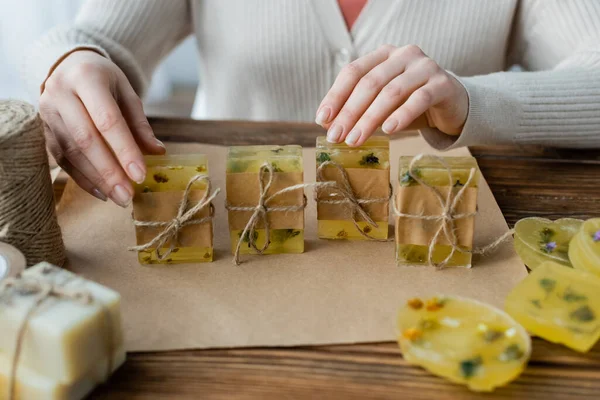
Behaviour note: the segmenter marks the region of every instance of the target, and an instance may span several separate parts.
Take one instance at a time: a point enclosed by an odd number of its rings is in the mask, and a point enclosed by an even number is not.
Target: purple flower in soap
[[[595,232],[592,237],[594,242],[600,242],[600,230],[599,230]]]
[[[552,242],[546,243],[545,248],[546,252],[550,253],[556,249],[557,245],[557,243],[553,241]]]

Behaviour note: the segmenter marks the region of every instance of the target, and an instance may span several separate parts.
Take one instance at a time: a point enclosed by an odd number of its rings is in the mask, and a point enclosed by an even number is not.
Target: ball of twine
[[[14,246],[24,254],[29,267],[44,260],[61,267],[66,260],[64,244],[56,216],[54,199],[42,121],[32,105],[20,101],[0,101],[0,229],[8,225],[8,231],[2,240]]]

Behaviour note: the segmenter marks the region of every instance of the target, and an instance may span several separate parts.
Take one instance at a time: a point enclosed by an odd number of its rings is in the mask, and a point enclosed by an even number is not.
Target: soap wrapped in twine
[[[163,222],[159,221],[141,221],[137,220],[132,216],[134,226],[138,227],[153,228],[164,228],[158,235],[148,242],[144,244],[135,246],[129,248],[130,251],[143,251],[155,248],[158,261],[164,261],[170,256],[174,249],[178,244],[178,236],[183,227],[203,224],[212,220],[214,216],[214,209],[212,202],[220,192],[220,187],[212,192],[212,183],[208,176],[204,174],[199,174],[191,178],[187,185],[182,197],[178,210],[177,215],[170,221]],[[199,181],[206,183],[206,188],[203,197],[193,206],[189,208],[189,196],[192,190],[193,184]],[[210,211],[209,215],[202,218],[195,218],[196,214],[208,207]],[[161,253],[160,249],[164,247],[168,241],[171,244],[165,253]]]
[[[29,266],[45,261],[62,266],[66,260],[64,244],[56,216],[54,198],[50,175],[42,121],[32,105],[20,101],[0,101],[0,228],[9,227],[2,240],[20,250],[25,256]]]
[[[367,224],[374,228],[378,228],[378,224],[371,218],[369,214],[363,207],[364,205],[389,202],[392,196],[392,192],[391,185],[388,197],[376,198],[357,198],[357,197],[351,185],[347,171],[338,163],[331,161],[325,161],[318,166],[316,175],[318,181],[326,181],[323,170],[328,167],[336,168],[340,172],[341,182],[336,182],[335,188],[336,192],[332,194],[331,198],[325,199],[319,197],[319,187],[316,191],[316,202],[322,204],[333,204],[343,206],[348,219],[352,221],[355,227],[360,234],[368,240],[384,242],[391,241],[387,239],[374,238],[358,226],[358,217],[362,218]]]
[[[107,341],[107,370],[104,380],[108,379],[112,373],[114,345],[113,340],[113,327],[109,311],[105,305],[96,301],[89,291],[76,288],[69,288],[65,285],[70,282],[72,278],[61,284],[56,283],[46,277],[54,271],[53,267],[47,266],[42,271],[42,277],[25,277],[20,274],[14,278],[10,278],[0,281],[0,304],[9,307],[14,298],[34,296],[34,300],[28,309],[17,331],[14,354],[11,362],[8,380],[8,400],[16,400],[16,383],[17,371],[25,337],[29,324],[35,314],[46,301],[52,298],[59,300],[71,301],[86,306],[97,304],[101,307],[106,322],[107,332],[105,336]]]
[[[256,206],[234,206],[226,203],[225,207],[228,211],[237,212],[253,212],[242,232],[236,246],[233,261],[235,265],[240,265],[240,251],[244,238],[248,238],[248,245],[258,254],[264,254],[270,245],[270,226],[268,214],[272,212],[293,212],[302,211],[306,208],[307,200],[304,195],[302,204],[294,205],[271,205],[272,201],[283,194],[310,187],[336,187],[337,183],[332,181],[328,182],[304,183],[286,187],[270,195],[268,193],[273,183],[275,171],[272,165],[268,163],[264,163],[260,168],[258,175],[259,197],[258,202]],[[257,225],[262,220],[265,232],[265,242],[262,247],[258,247],[255,241]]]
[[[477,214],[476,212],[466,213],[456,213],[456,209],[467,189],[473,181],[477,172],[476,168],[471,168],[469,174],[468,178],[464,185],[456,193],[451,187],[445,197],[435,186],[429,184],[419,177],[415,170],[415,165],[425,158],[429,158],[437,162],[441,165],[448,175],[448,182],[453,182],[453,178],[450,166],[446,162],[443,158],[433,155],[419,154],[412,159],[407,172],[412,179],[428,189],[438,200],[442,209],[442,213],[438,215],[433,215],[411,214],[400,212],[395,202],[393,202],[394,212],[397,216],[422,220],[440,221],[440,225],[433,236],[429,244],[428,253],[428,265],[436,267],[440,269],[444,268],[452,258],[456,252],[482,255],[493,251],[502,243],[512,236],[515,230],[510,229],[491,243],[481,248],[471,250],[465,249],[459,246],[456,231],[455,221],[462,219],[473,217]],[[434,263],[433,258],[434,250],[442,235],[450,243],[451,251],[445,259],[438,263]]]

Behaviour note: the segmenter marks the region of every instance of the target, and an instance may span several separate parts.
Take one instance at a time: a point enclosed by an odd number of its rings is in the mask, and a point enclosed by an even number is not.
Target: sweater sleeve
[[[457,77],[469,94],[469,113],[462,133],[458,136],[446,135],[435,129],[426,129],[421,132],[425,139],[435,148],[444,150],[463,146],[505,144],[541,144],[555,147],[600,148],[600,0],[521,0],[515,16],[513,31],[508,51],[508,61],[522,66],[526,72],[504,72],[472,77]]]
[[[109,58],[121,68],[138,94],[144,95],[154,70],[160,61],[186,37],[192,32],[192,26],[188,0],[87,0],[80,10],[73,25],[56,27],[39,40],[25,58],[24,73],[25,82],[32,93],[39,93],[40,87],[59,62],[72,52],[79,49],[88,49],[93,50]]]

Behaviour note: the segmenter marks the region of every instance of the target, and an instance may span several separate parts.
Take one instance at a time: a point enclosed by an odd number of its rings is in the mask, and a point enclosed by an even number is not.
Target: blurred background
[[[27,92],[20,77],[20,66],[24,54],[41,35],[55,25],[70,23],[74,18],[80,6],[85,0],[0,0],[0,98],[18,98],[37,104],[37,94]],[[191,36],[179,46],[158,68],[152,80],[152,84],[146,99],[146,112],[150,115],[175,116],[190,116],[198,81],[197,53],[195,49],[195,40]]]

